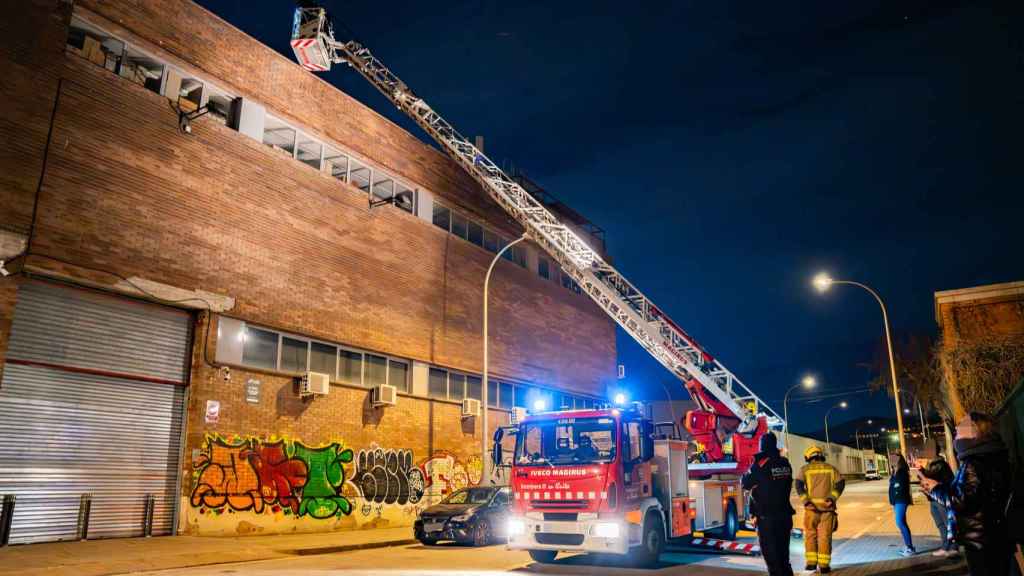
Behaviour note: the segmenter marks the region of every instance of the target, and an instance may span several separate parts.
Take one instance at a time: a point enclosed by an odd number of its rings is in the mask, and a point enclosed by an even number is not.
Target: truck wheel
[[[634,551],[636,562],[639,566],[650,567],[655,566],[664,547],[665,541],[665,534],[663,525],[658,516],[654,514],[649,514],[646,519],[644,525],[641,545]]]
[[[541,563],[553,563],[557,555],[557,551],[547,550],[528,550],[529,554],[532,560]]]
[[[734,540],[738,530],[738,515],[735,500],[730,499],[727,506],[725,521],[723,526],[717,531],[717,535],[724,540]]]

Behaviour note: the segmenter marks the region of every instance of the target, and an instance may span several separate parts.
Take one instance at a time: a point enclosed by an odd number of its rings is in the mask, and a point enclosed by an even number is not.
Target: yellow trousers
[[[836,515],[834,511],[821,511],[811,508],[805,508],[804,515],[804,532],[805,556],[807,565],[830,566],[831,560],[832,538],[836,523]]]

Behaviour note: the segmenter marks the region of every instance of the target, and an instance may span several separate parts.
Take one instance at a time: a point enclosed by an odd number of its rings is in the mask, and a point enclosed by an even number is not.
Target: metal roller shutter
[[[0,493],[17,496],[10,542],[35,542],[76,538],[81,495],[90,494],[92,499],[88,538],[142,535],[147,495],[155,496],[153,535],[172,533],[177,500],[176,491],[190,334],[189,314],[168,308],[42,283],[29,283],[20,287],[0,390]]]

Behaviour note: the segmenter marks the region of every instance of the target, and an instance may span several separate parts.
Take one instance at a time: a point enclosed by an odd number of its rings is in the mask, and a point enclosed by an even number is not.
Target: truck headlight
[[[516,536],[524,534],[526,530],[526,526],[524,521],[519,518],[509,518],[507,525],[507,532],[508,536]]]
[[[618,538],[620,534],[620,526],[618,523],[610,522],[601,522],[594,525],[593,531],[593,535],[597,537],[608,538]]]

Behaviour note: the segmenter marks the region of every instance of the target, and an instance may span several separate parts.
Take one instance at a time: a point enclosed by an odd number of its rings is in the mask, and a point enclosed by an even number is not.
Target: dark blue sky
[[[1024,279],[1021,135],[1024,131],[1024,32],[1020,2],[861,2],[849,3],[633,2],[325,2],[332,15],[465,135],[484,134],[490,157],[517,163],[547,189],[607,230],[609,250],[617,267],[780,413],[782,392],[808,370],[817,373],[828,391],[862,390],[870,374],[857,364],[870,361],[882,329],[878,307],[867,293],[847,286],[819,296],[808,281],[820,269],[874,286],[887,301],[895,331],[934,333],[933,291]],[[239,0],[204,0],[200,3],[289,58],[290,2],[256,3]],[[622,333],[618,350],[631,386],[662,394],[656,380],[682,387]],[[353,71],[337,66],[325,79],[417,134],[421,133]],[[849,417],[893,413],[887,396],[851,392]],[[827,402],[791,405],[793,430],[820,428]]]

